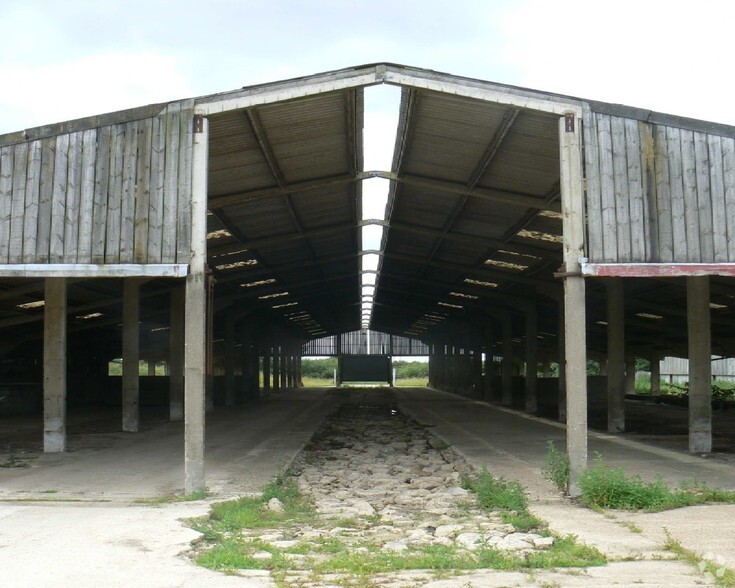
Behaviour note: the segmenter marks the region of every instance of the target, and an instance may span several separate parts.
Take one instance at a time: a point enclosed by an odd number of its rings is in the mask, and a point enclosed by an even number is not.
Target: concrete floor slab
[[[37,453],[39,426],[15,421],[15,435],[0,421],[0,446],[27,463],[28,467],[0,469],[0,570],[12,586],[130,586],[146,578],[146,586],[268,586],[268,577],[235,578],[199,569],[181,554],[196,535],[179,519],[204,514],[212,501],[256,491],[288,465],[328,413],[347,397],[356,402],[391,402],[436,433],[476,467],[487,467],[492,475],[521,482],[528,490],[533,510],[560,534],[572,533],[618,562],[576,574],[520,574],[504,577],[494,574],[463,576],[462,584],[429,584],[435,588],[443,586],[549,585],[644,586],[701,585],[707,581],[697,569],[665,558],[670,554],[660,551],[668,533],[686,548],[735,569],[735,550],[728,539],[735,536],[735,506],[704,506],[657,513],[595,513],[564,499],[542,475],[548,440],[564,448],[564,430],[560,425],[426,388],[368,391],[301,390],[273,393],[258,403],[230,410],[218,409],[207,416],[207,483],[214,496],[206,501],[167,504],[158,507],[135,504],[136,499],[172,494],[183,487],[183,424],[149,419],[138,434],[121,433],[116,415],[90,421],[72,412],[68,453],[51,455]],[[603,434],[590,435],[590,456],[599,451],[609,464],[649,478],[660,476],[673,483],[694,477],[713,486],[735,489],[735,470],[730,456],[705,459],[667,448],[660,439],[653,446]]]

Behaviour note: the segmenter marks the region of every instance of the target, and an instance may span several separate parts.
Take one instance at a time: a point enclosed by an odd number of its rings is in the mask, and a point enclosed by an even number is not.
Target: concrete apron
[[[255,492],[290,464],[334,405],[336,396],[321,390],[276,392],[257,404],[230,410],[220,410],[207,415],[207,483],[213,497],[203,501],[164,504],[160,507],[136,503],[136,499],[149,499],[181,492],[183,485],[183,423],[162,423],[143,427],[140,433],[103,433],[71,436],[67,454],[40,454],[25,467],[0,469],[0,584],[19,588],[45,586],[67,586],[79,588],[146,586],[152,588],[274,587],[267,572],[249,571],[246,578],[237,578],[200,568],[182,555],[200,535],[181,522],[187,518],[207,515],[211,502]]]

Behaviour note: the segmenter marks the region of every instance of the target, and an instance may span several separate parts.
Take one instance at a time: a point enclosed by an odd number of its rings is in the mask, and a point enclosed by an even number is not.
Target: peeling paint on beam
[[[679,263],[650,263],[581,263],[581,272],[584,277],[646,277],[650,278],[661,277],[667,278],[672,277],[701,276],[712,275],[730,277],[735,276],[735,264]]]

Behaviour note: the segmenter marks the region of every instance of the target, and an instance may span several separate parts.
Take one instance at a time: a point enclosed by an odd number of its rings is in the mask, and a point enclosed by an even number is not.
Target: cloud
[[[134,54],[120,53],[107,53],[54,64],[27,66],[0,65],[0,79],[13,91],[0,93],[0,109],[4,110],[0,132],[10,132],[41,124],[63,121],[153,103],[162,102],[189,97],[191,93],[190,85],[176,59],[170,56],[143,52]]]
[[[735,124],[735,115],[729,103],[735,84],[732,77],[723,74],[723,58],[732,54],[731,25],[735,16],[735,4],[728,1],[704,0],[696,4],[669,2],[642,2],[638,0],[619,0],[614,3],[597,3],[594,11],[587,0],[562,0],[558,2],[528,0],[518,5],[502,22],[503,60],[519,74],[517,83],[536,89],[640,107],[685,116]]]

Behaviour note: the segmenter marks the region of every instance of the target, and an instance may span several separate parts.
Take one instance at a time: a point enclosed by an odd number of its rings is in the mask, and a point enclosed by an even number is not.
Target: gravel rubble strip
[[[247,531],[247,537],[260,540],[285,551],[295,568],[308,557],[300,553],[288,554],[288,549],[307,542],[319,542],[334,536],[358,552],[367,550],[366,543],[385,552],[400,553],[430,545],[451,546],[468,555],[479,548],[488,547],[525,554],[550,547],[555,539],[534,533],[516,532],[513,526],[503,523],[497,514],[482,511],[476,504],[474,495],[461,486],[462,475],[473,473],[467,463],[424,428],[402,415],[389,404],[345,403],[326,421],[294,463],[291,469],[303,494],[313,502],[318,516],[310,524],[276,531]],[[411,571],[374,575],[372,585],[400,588],[425,585],[436,578],[436,573]],[[315,584],[309,572],[294,570],[288,576],[288,582],[301,586],[329,586],[329,577],[321,576]],[[268,507],[274,510],[283,508],[277,499],[272,499]],[[255,555],[263,560],[272,557],[266,550]],[[338,584],[339,575],[331,577]]]

